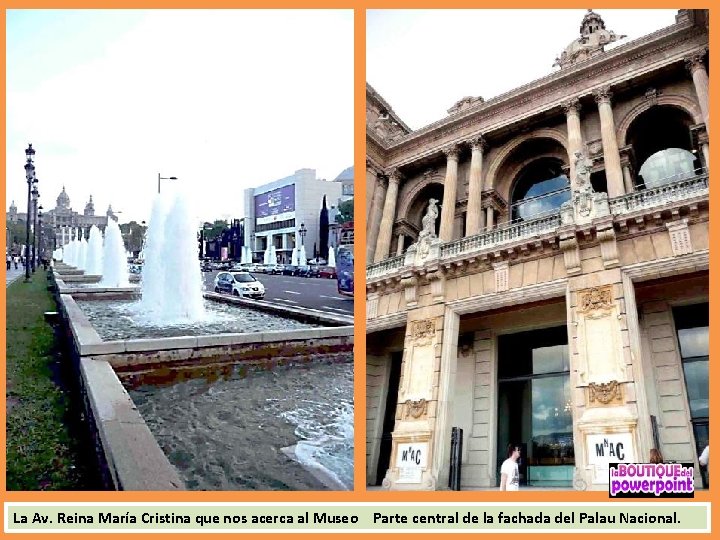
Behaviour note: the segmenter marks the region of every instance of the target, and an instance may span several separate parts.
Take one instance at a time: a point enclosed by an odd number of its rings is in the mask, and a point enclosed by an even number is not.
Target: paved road
[[[272,275],[258,273],[254,276],[262,282],[266,290],[265,300],[295,307],[306,307],[337,314],[348,315],[354,315],[354,299],[338,294],[336,280],[321,278],[305,278],[292,276]],[[218,271],[203,273],[206,290],[212,291],[215,277]]]

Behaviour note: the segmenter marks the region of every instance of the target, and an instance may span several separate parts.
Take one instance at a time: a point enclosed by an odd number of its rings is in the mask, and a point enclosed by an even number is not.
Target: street
[[[274,302],[294,307],[305,307],[327,312],[352,316],[354,312],[354,298],[341,296],[337,291],[337,283],[335,279],[317,278],[309,278],[281,275],[270,275],[259,273],[252,274],[263,284],[266,290],[265,301]],[[219,271],[203,272],[205,287],[207,291],[213,291],[214,280]]]

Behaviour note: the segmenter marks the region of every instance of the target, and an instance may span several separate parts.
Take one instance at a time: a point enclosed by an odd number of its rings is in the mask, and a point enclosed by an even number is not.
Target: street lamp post
[[[33,226],[32,249],[32,265],[31,270],[34,274],[36,267],[36,261],[37,249],[36,245],[37,239],[37,216],[39,192],[36,185],[32,190],[33,200]]]
[[[43,243],[43,216],[42,214],[43,206],[39,204],[38,209],[38,257],[37,266],[41,265],[43,258],[43,250],[44,252]]]
[[[301,237],[301,242],[304,247],[304,238],[307,233],[307,229],[304,224],[305,223],[301,223],[300,230],[299,228],[299,233]]]
[[[33,184],[37,182],[35,175],[35,167],[33,161],[35,151],[30,143],[28,147],[25,151],[26,157],[26,163],[24,167],[26,172],[26,179],[28,187],[28,196],[26,220],[26,226],[25,259],[25,282],[30,281],[29,249],[30,241],[30,227],[31,205],[31,192]]]
[[[162,174],[158,173],[158,194],[160,194],[161,190],[161,185],[160,181],[163,179],[173,180],[177,180],[178,178],[174,176],[168,177],[161,177],[161,175]]]

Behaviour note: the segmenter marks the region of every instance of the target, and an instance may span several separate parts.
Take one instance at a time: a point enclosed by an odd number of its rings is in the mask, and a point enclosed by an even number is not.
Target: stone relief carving
[[[468,108],[473,105],[484,102],[483,98],[479,96],[475,97],[470,96],[466,96],[461,99],[454,104],[451,108],[447,110],[447,114],[453,114]]]
[[[610,310],[613,308],[614,304],[612,296],[612,285],[597,287],[578,292],[579,298],[577,309],[577,313],[591,314],[595,312]]]
[[[622,398],[621,388],[620,384],[617,380],[613,380],[606,383],[589,383],[589,402],[592,403],[596,401],[606,405],[613,401],[620,401]]]
[[[409,399],[404,402],[405,408],[405,419],[412,418],[417,419],[427,414],[427,410],[428,404],[427,400],[423,399],[417,400],[411,400]]]
[[[415,345],[426,345],[430,343],[435,333],[435,323],[434,319],[427,319],[419,321],[413,321],[411,328],[411,336]]]

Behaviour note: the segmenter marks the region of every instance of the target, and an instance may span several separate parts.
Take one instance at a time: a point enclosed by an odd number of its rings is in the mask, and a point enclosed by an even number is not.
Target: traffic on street
[[[352,297],[342,296],[337,292],[337,279],[266,274],[260,273],[252,273],[254,277],[261,282],[265,290],[264,300],[293,307],[303,307],[340,315],[353,316],[354,312],[354,301]],[[202,273],[206,292],[214,292],[215,278],[220,271],[216,270]]]

